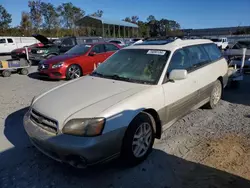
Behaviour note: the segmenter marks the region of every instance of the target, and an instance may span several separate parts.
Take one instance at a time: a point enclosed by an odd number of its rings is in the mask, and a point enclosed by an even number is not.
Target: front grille
[[[33,109],[32,110],[30,114],[30,119],[39,126],[45,130],[47,130],[48,131],[56,134],[57,132],[57,125],[58,123],[56,121],[44,116]]]
[[[37,50],[33,49],[31,49],[31,53],[36,54],[37,52]]]

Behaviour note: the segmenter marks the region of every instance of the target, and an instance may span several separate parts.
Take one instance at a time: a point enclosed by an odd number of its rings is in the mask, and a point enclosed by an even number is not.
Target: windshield
[[[236,49],[240,49],[245,48],[250,49],[250,41],[238,41],[233,48]]]
[[[214,42],[220,42],[220,40],[218,39],[210,39]]]
[[[115,79],[132,82],[147,84],[157,84],[158,81],[166,64],[169,55],[169,51],[159,50],[137,49],[124,49],[126,50],[121,50],[116,53],[99,66],[92,74],[94,76],[107,77],[105,78]]]
[[[77,45],[75,46],[65,53],[65,54],[74,55],[78,55],[85,54],[91,47],[91,45],[86,45],[86,44],[84,45]]]

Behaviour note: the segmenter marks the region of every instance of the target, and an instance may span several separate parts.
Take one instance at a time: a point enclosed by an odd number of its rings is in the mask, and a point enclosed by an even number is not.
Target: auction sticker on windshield
[[[148,54],[153,55],[165,55],[166,51],[156,50],[150,50],[146,53]]]

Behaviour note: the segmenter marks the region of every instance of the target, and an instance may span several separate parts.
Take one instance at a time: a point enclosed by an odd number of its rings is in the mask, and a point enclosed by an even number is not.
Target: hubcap
[[[142,123],[137,129],[134,136],[132,145],[132,149],[134,156],[138,158],[143,156],[148,150],[150,146],[152,138],[152,129],[149,123]]]
[[[79,67],[75,65],[72,65],[69,69],[69,75],[70,79],[72,79],[79,78],[81,74],[81,71]]]
[[[221,97],[222,91],[221,85],[219,84],[217,84],[214,89],[213,92],[213,97],[212,95],[213,99],[213,104],[217,104],[219,101]]]

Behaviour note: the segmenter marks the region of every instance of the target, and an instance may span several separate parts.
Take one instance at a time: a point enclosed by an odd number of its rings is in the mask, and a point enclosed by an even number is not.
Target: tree
[[[39,30],[42,22],[41,4],[41,1],[39,0],[35,1],[30,1],[28,2],[28,6],[30,9],[30,17],[32,25],[32,26],[35,30]]]
[[[98,10],[94,13],[90,15],[92,16],[99,17],[102,17],[103,13],[104,13],[103,10]]]
[[[21,32],[25,35],[29,35],[29,32],[30,34],[32,23],[31,25],[30,17],[29,13],[25,12],[22,12],[21,20],[20,24],[20,28]]]
[[[43,18],[44,22],[43,24],[44,28],[48,29],[50,32],[52,28],[54,28],[58,27],[59,23],[59,18],[58,20],[59,15],[56,11],[56,10],[53,4],[49,3],[42,2],[41,5],[41,11]]]
[[[77,7],[76,7],[71,3],[64,3],[58,7],[59,14],[62,18],[62,22],[65,27],[73,31],[73,33],[75,33],[76,25],[77,25],[77,21],[84,17],[85,13],[83,10]]]
[[[131,22],[135,24],[138,22],[139,18],[138,16],[132,16],[131,18]]]
[[[9,26],[12,21],[11,13],[10,15],[5,8],[1,5],[0,6],[0,29],[5,29],[9,28]]]
[[[147,18],[148,23],[149,22],[151,22],[156,20],[155,16],[151,15]]]
[[[131,24],[132,21],[130,17],[125,17],[127,18],[123,19],[123,21],[130,22]]]

